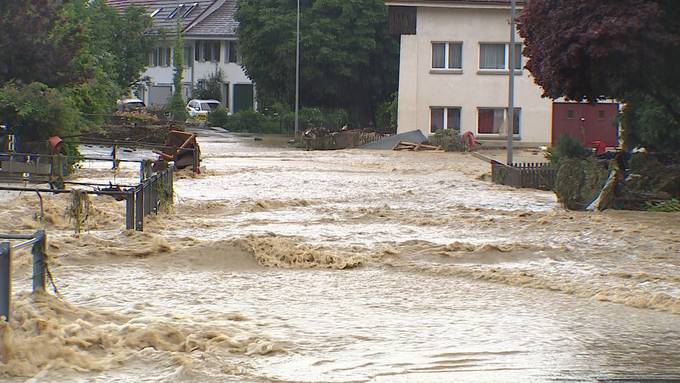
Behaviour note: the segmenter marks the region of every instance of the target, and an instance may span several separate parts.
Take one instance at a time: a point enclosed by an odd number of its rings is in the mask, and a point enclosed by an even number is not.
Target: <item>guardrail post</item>
[[[46,261],[45,257],[46,245],[46,235],[44,230],[39,230],[34,235],[34,237],[39,240],[32,246],[33,266],[33,293],[40,291],[44,292],[46,288],[45,275],[46,277]]]
[[[0,243],[0,315],[5,317],[5,321],[9,321],[12,293],[12,270],[11,266],[12,256],[11,246],[9,242]]]
[[[126,197],[126,230],[131,230],[135,228],[135,196],[134,189],[132,189],[127,192]]]
[[[143,184],[140,184],[136,190],[135,188],[135,229],[138,231],[143,231],[144,211],[144,195]]]

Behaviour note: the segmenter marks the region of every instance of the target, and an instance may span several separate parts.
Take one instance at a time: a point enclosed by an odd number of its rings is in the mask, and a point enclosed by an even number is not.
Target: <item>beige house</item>
[[[390,28],[393,33],[401,35],[398,133],[419,129],[427,136],[441,129],[454,129],[462,133],[470,131],[481,140],[502,140],[506,136],[509,73],[510,27],[510,0],[386,0],[390,13]],[[542,90],[534,82],[529,72],[523,68],[526,59],[518,54],[514,67],[516,71],[516,90],[515,139],[523,144],[545,144],[551,142],[552,100],[541,97]],[[521,52],[521,38],[517,37],[516,52]]]

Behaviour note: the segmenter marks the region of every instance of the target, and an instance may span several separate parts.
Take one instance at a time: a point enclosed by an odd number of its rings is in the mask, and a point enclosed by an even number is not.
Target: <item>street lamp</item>
[[[300,71],[299,67],[300,63],[300,0],[297,0],[297,17],[296,40],[296,83],[295,106],[295,133],[297,138],[299,131],[299,91]]]
[[[514,125],[514,113],[515,115],[514,106],[515,102],[514,98],[515,82],[514,83],[515,75],[515,41],[516,19],[516,0],[511,0],[510,38],[509,57],[509,95],[508,110],[507,114],[508,118],[507,141],[507,164],[512,166],[513,160],[513,147]]]

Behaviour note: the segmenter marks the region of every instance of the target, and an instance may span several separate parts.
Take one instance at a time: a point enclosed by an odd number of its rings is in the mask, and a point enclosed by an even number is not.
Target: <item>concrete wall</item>
[[[508,71],[481,74],[479,67],[480,43],[509,43],[509,10],[495,9],[448,8],[418,7],[417,34],[401,36],[398,132],[404,132],[419,129],[426,135],[430,134],[430,107],[461,107],[461,132],[472,131],[477,137],[494,139],[505,135],[504,131],[499,135],[477,135],[478,107],[508,107]],[[516,78],[516,107],[521,108],[520,135],[521,141],[527,143],[549,143],[551,138],[551,100],[541,98],[542,91],[535,83],[527,70],[522,70]],[[462,42],[462,71],[432,71],[432,42]]]
[[[183,82],[195,88],[197,82],[202,79],[206,79],[218,70],[222,70],[229,94],[228,98],[229,102],[228,108],[231,112],[233,108],[234,93],[234,84],[252,84],[252,81],[248,78],[240,64],[227,62],[228,54],[228,45],[225,40],[221,40],[221,45],[220,62],[202,62],[194,61],[194,57],[190,57],[194,65],[190,68],[185,68],[183,75]],[[163,67],[147,67],[142,76],[148,76],[151,80],[151,84],[162,84],[164,85],[173,83],[173,66]],[[185,45],[190,46],[195,50],[195,41],[186,37]],[[145,101],[148,105],[148,92],[145,92]],[[167,44],[172,46],[172,43]]]

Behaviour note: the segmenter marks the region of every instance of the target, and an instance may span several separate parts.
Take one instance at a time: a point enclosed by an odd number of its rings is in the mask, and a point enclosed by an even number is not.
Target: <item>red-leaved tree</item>
[[[528,0],[521,14],[519,28],[526,45],[524,53],[528,58],[527,67],[543,90],[546,97],[593,101],[610,98],[625,102],[645,100],[656,104],[680,128],[680,1],[674,0]]]

